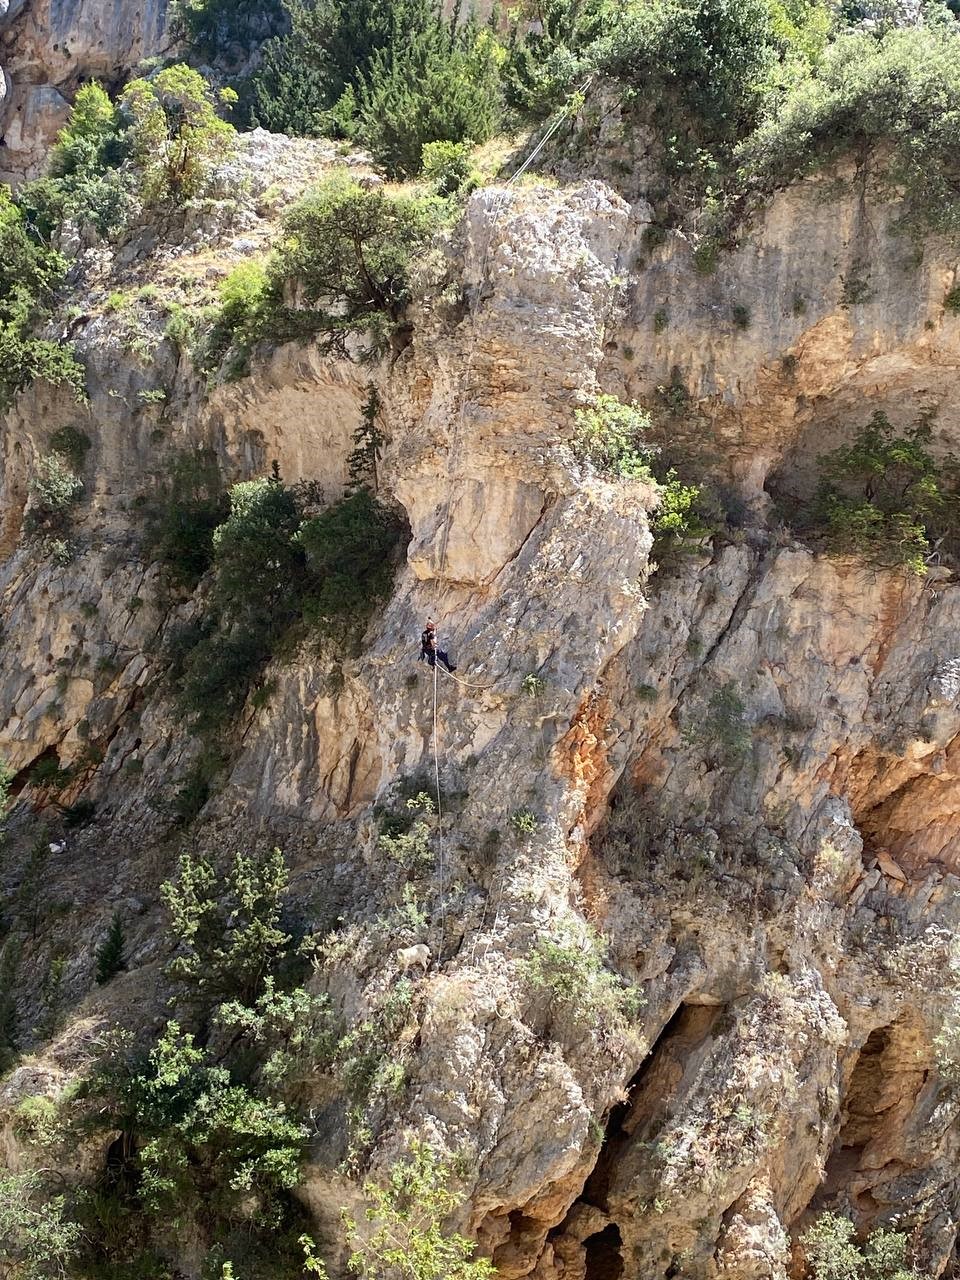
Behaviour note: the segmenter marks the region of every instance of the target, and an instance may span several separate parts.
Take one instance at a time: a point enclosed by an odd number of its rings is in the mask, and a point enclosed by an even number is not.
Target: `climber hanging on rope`
[[[432,620],[428,620],[421,637],[421,648],[419,660],[426,660],[431,668],[435,668],[438,658],[449,673],[456,671],[456,666],[451,664],[447,653],[437,647],[436,625]]]

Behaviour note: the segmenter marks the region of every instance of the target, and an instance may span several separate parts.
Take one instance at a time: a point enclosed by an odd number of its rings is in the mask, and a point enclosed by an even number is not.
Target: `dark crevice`
[[[672,1096],[683,1075],[687,1063],[693,1061],[713,1032],[724,1008],[682,1004],[666,1023],[647,1057],[626,1088],[624,1099],[609,1112],[605,1136],[594,1168],[585,1183],[580,1198],[572,1205],[563,1223],[549,1234],[559,1256],[569,1256],[580,1248],[583,1252],[584,1280],[619,1280],[626,1275],[624,1256],[624,1224],[611,1220],[619,1205],[615,1186],[622,1165],[636,1159],[636,1150],[648,1142],[662,1127],[669,1113],[664,1100]]]
[[[620,1280],[624,1272],[624,1263],[622,1255],[622,1236],[616,1224],[612,1224],[602,1231],[588,1237],[584,1244],[586,1266],[585,1271],[585,1280]]]

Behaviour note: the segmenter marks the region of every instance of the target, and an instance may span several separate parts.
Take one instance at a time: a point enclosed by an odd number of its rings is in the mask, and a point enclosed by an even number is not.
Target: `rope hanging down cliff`
[[[442,530],[434,614],[440,617],[439,604],[444,590],[450,524],[451,498],[455,477],[452,464],[458,449],[466,414],[467,394],[478,342],[477,319],[492,241],[504,202],[510,189],[527,171],[582,100],[594,77],[590,76],[568,100],[525,161],[507,181],[497,196],[489,223],[487,236],[480,262],[477,287],[469,310],[470,334],[467,357],[458,384],[458,408],[447,452],[445,495],[442,520],[438,523]],[[445,890],[445,843],[439,763],[440,749],[438,727],[438,674],[439,660],[435,659],[433,666],[433,720],[432,729],[438,832],[438,877],[440,912],[440,938],[437,954],[438,962],[442,963],[445,940],[446,911]],[[463,687],[479,689],[493,687],[469,684],[446,671],[448,675]]]

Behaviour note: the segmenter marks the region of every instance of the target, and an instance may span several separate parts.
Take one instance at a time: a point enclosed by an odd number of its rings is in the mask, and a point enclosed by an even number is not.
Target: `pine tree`
[[[368,386],[368,396],[361,410],[361,421],[353,437],[355,447],[348,460],[350,488],[355,489],[372,487],[374,494],[378,489],[378,474],[377,467],[384,438],[377,421],[381,408],[381,401],[377,388],[371,382]]]
[[[115,912],[112,917],[110,926],[103,942],[96,952],[96,966],[95,977],[98,985],[105,985],[120,972],[126,970],[126,963],[124,955],[125,938],[122,920],[119,912]]]

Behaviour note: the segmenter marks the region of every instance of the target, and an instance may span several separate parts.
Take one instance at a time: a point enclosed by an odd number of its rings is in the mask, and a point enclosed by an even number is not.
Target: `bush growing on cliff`
[[[566,927],[557,938],[543,937],[533,947],[523,966],[526,979],[533,989],[547,992],[553,1004],[565,1012],[576,1023],[587,1027],[609,1018],[616,1021],[636,1013],[643,1003],[640,991],[625,985],[622,979],[604,966],[606,943],[589,925],[584,925],[582,933]]]
[[[653,483],[652,460],[659,450],[647,442],[651,424],[650,415],[637,404],[624,404],[613,395],[599,395],[590,405],[575,411],[574,453],[581,459],[588,462],[600,472],[624,478],[637,479]]]
[[[74,1218],[66,1196],[58,1192],[38,1171],[0,1177],[0,1275],[11,1280],[45,1280],[66,1274],[66,1269],[79,1255],[82,1242],[82,1228]]]
[[[148,205],[178,205],[203,194],[213,170],[233,154],[236,144],[235,129],[218,115],[218,109],[237,101],[233,90],[221,90],[217,96],[198,71],[181,64],[163,69],[152,79],[135,79],[127,85],[120,98],[120,109],[129,120],[126,138],[141,175],[141,194]]]
[[[392,195],[381,190],[368,191],[347,175],[336,174],[326,180],[285,214],[282,244],[265,265],[243,264],[222,285],[220,306],[207,336],[201,363],[212,373],[232,347],[233,358],[228,371],[236,376],[247,372],[250,351],[259,341],[284,342],[315,336],[324,352],[363,359],[383,354],[410,300],[409,275],[411,266],[449,214],[447,203],[437,197]]]
[[[334,175],[291,210],[284,220],[284,242],[269,271],[275,291],[295,283],[317,329],[325,332],[325,345],[342,353],[348,334],[364,335],[375,352],[381,351],[410,301],[409,266],[440,227],[449,211],[440,199],[390,195],[382,190],[367,191],[349,177]]]
[[[864,33],[844,34],[827,46],[815,69],[797,84],[781,104],[774,104],[762,126],[739,147],[737,159],[745,180],[753,189],[779,187],[847,155],[856,162],[860,172],[871,175],[882,196],[905,199],[904,224],[911,230],[960,234],[960,206],[956,198],[960,161],[954,143],[960,115],[960,25],[950,22],[886,32],[879,37]]]
[[[84,487],[83,482],[67,465],[60,455],[53,453],[38,457],[30,483],[29,526],[31,530],[40,528],[53,529],[63,529],[69,509],[78,501]]]
[[[593,50],[595,64],[651,105],[652,121],[662,139],[666,166],[670,172],[713,171],[729,156],[738,140],[756,124],[763,102],[763,85],[775,57],[770,7],[766,0],[658,0],[649,4],[629,6]]]
[[[462,1203],[452,1187],[453,1173],[449,1163],[444,1161],[423,1142],[413,1142],[408,1157],[394,1164],[384,1186],[368,1180],[363,1187],[368,1204],[365,1216],[368,1226],[361,1231],[355,1220],[345,1217],[353,1252],[348,1263],[351,1270],[366,1280],[485,1280],[497,1273],[488,1259],[474,1259],[475,1244],[459,1234],[445,1232],[442,1225]]]
[[[15,202],[6,187],[0,186],[0,409],[7,407],[19,391],[33,382],[43,380],[55,385],[68,384],[79,400],[84,396],[85,374],[69,346],[35,336],[36,327],[47,317],[56,291],[66,274],[66,263],[62,256],[47,245],[40,243],[29,233],[22,208]]]
[[[197,450],[192,452],[182,451],[175,454],[167,475],[160,483],[157,497],[147,510],[146,542],[159,561],[166,575],[175,586],[194,588],[213,561],[213,532],[226,518],[229,507],[214,453],[209,450]]]
[[[396,515],[376,499],[368,489],[361,489],[318,516],[303,523],[295,539],[306,552],[308,569],[317,585],[309,590],[304,607],[304,615],[307,622],[331,634],[349,631],[359,640],[375,606],[389,595],[395,571],[394,552],[401,538],[402,526]]]
[[[411,177],[420,171],[423,144],[440,141],[487,140],[498,126],[503,105],[499,69],[504,54],[491,29],[457,15],[445,19],[436,0],[285,0],[292,24],[289,34],[267,45],[262,66],[254,78],[254,116],[264,127],[285,132],[355,137],[370,149],[392,177]]]
[[[300,491],[288,488],[276,476],[237,485],[230,491],[230,515],[212,532],[212,578],[205,614],[188,636],[178,636],[170,674],[181,707],[194,717],[194,727],[204,733],[214,733],[242,709],[251,688],[269,660],[305,626],[339,636],[341,655],[359,640],[379,599],[388,594],[396,564],[395,549],[402,538],[402,523],[365,489],[350,495],[318,516],[305,521]]]
[[[502,113],[500,74],[502,49],[490,29],[482,29],[473,21],[442,20],[437,12],[422,27],[372,55],[368,78],[360,86],[358,130],[361,138],[388,174],[396,180],[410,179],[421,171],[424,145],[437,142],[460,143],[467,139],[479,144],[489,139],[498,127]]]
[[[900,435],[883,412],[877,412],[856,434],[852,443],[820,457],[821,479],[812,511],[816,525],[824,531],[831,552],[862,555],[884,566],[904,565],[922,576],[935,547],[946,554],[955,553],[960,506],[960,465],[951,455],[939,462],[928,449],[933,434],[929,421],[923,420]]]
[[[834,1213],[822,1213],[800,1239],[811,1280],[922,1280],[921,1274],[909,1261],[909,1240],[905,1233],[879,1228],[871,1233],[862,1247],[856,1241],[856,1229],[849,1219]]]

